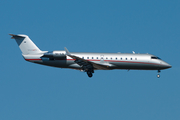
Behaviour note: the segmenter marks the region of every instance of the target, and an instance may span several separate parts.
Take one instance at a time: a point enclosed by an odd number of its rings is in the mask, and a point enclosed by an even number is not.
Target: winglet
[[[66,47],[64,47],[65,50],[67,55],[70,55],[70,53]]]

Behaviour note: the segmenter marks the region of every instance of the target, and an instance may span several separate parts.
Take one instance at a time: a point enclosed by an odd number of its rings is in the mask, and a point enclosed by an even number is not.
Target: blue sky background
[[[0,39],[1,57],[0,61],[1,65],[0,72],[0,120],[48,120],[52,119],[71,120],[137,120],[180,120],[180,62],[180,53],[179,49],[180,39],[180,0],[153,0],[149,1],[139,0],[138,1],[132,0],[92,0],[88,1],[80,0],[64,0],[66,1],[53,0],[49,1],[45,0],[19,0],[15,1],[11,0],[1,0],[0,3]],[[18,34],[25,34],[29,36],[41,50],[62,50],[66,47],[73,52],[117,52],[130,53],[134,51],[137,53],[150,53],[158,56],[173,66],[171,69],[161,71],[161,79],[156,78],[157,71],[129,71],[123,70],[101,71],[95,71],[93,78],[88,78],[86,73],[74,70],[54,68],[26,62],[21,55],[21,52],[13,39],[10,39],[9,33]]]

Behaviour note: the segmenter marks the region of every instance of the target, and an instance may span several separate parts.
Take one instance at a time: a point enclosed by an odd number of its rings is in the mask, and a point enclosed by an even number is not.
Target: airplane
[[[138,54],[133,51],[133,53],[89,53],[73,52],[69,52],[67,48],[65,46],[65,50],[49,51],[41,51],[33,42],[27,35],[20,34],[16,35],[12,34],[8,34],[12,36],[11,39],[15,39],[19,47],[22,52],[22,55],[26,61],[44,65],[61,68],[68,68],[83,71],[87,73],[88,77],[92,77],[95,70],[111,70],[115,69],[136,70],[157,70],[158,72],[157,76],[159,79],[160,75],[161,74],[159,74],[161,70],[171,68],[172,66],[158,57],[154,55],[150,54]]]

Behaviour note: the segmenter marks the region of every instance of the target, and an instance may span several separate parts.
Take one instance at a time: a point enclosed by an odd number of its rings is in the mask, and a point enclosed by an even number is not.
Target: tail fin
[[[26,35],[20,35],[8,34],[12,36],[11,39],[15,39],[17,43],[23,54],[35,54],[43,52],[31,41],[31,39]]]

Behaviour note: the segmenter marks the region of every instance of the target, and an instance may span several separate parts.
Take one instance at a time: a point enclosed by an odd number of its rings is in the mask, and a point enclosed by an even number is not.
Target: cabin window
[[[127,61],[127,58],[126,59]]]
[[[137,58],[134,59],[137,60]]]
[[[132,58],[131,59],[132,61]]]
[[[112,61],[112,56],[111,59]]]
[[[84,59],[84,57],[81,58]]]
[[[93,60],[93,57],[92,58]]]
[[[117,56],[116,59],[117,61]]]
[[[97,58],[98,60],[98,57]]]
[[[122,61],[122,58],[121,59]]]
[[[108,57],[105,58],[108,59]]]
[[[89,57],[86,58],[89,59]]]

